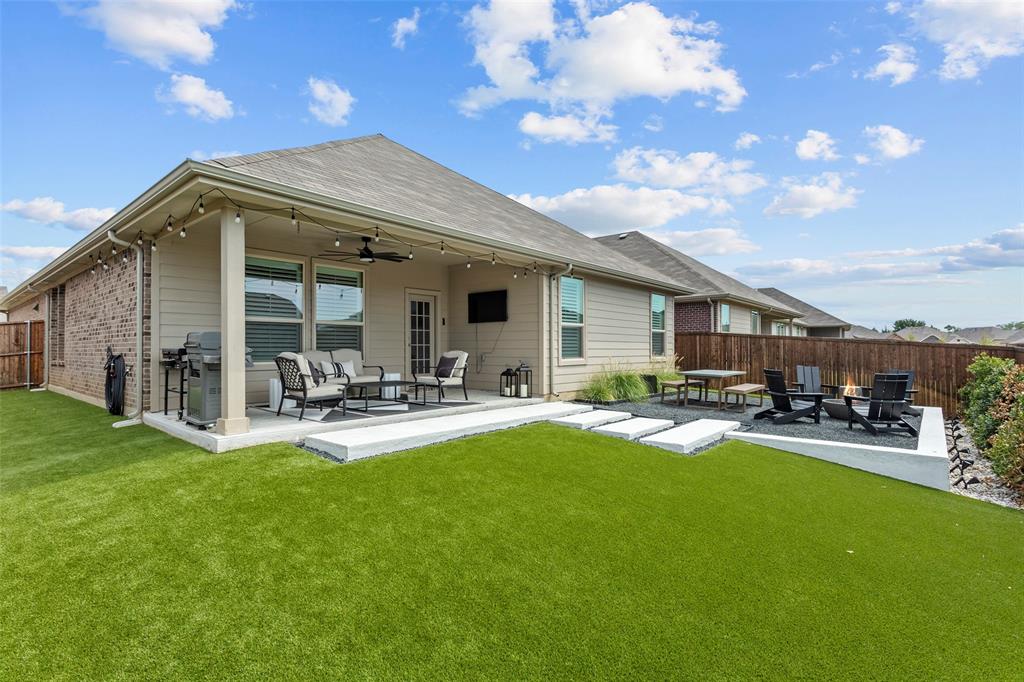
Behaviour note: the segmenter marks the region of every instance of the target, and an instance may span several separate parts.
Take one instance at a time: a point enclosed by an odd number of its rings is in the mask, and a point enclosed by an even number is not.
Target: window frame
[[[587,364],[587,304],[588,288],[586,278],[574,275],[561,275],[558,284],[558,343],[559,347],[558,351],[559,365],[576,365]],[[564,279],[578,280],[581,284],[582,288],[580,299],[580,315],[582,319],[582,323],[564,323],[562,314],[563,284]],[[562,341],[562,327],[580,328],[580,357],[564,357],[564,351]]]
[[[365,350],[367,343],[368,286],[369,268],[365,266],[338,262],[320,258],[310,258],[310,269],[312,285],[309,289],[309,309],[313,312],[309,317],[309,348],[315,349],[317,345],[317,339],[318,311],[316,305],[316,267],[322,266],[361,273],[362,280],[363,302],[362,321],[358,323],[346,322],[325,322],[324,324],[340,326],[361,326],[361,345],[360,352],[365,356]]]
[[[663,359],[668,357],[667,348],[667,317],[669,313],[669,296],[656,292],[650,292],[649,301],[649,318],[650,332],[649,336],[650,352],[651,359]],[[654,298],[657,296],[661,297],[663,302],[662,319],[662,328],[659,330],[654,327]],[[662,335],[662,351],[659,355],[654,352],[654,335],[659,333]]]
[[[756,310],[751,310],[751,333],[761,335],[761,315],[760,311]]]
[[[731,306],[727,303],[719,302],[719,331],[723,333],[731,333]]]
[[[302,315],[298,318],[287,318],[264,316],[250,316],[243,311],[245,327],[249,322],[280,323],[294,324],[299,327],[299,353],[307,348],[306,340],[310,337],[307,331],[308,311],[310,303],[309,297],[310,293],[308,285],[310,268],[309,259],[298,256],[293,256],[280,253],[246,249],[245,259],[254,258],[297,264],[302,268]],[[275,368],[276,365],[273,360],[259,360],[253,362],[254,368],[259,369]],[[244,292],[244,273],[243,275],[243,294]]]

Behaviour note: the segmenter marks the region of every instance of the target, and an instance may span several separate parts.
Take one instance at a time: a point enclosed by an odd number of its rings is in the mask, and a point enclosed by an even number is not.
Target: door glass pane
[[[430,324],[432,309],[431,301],[416,300],[410,302],[410,366],[413,372],[423,374],[429,373],[433,351],[431,347],[431,339]]]

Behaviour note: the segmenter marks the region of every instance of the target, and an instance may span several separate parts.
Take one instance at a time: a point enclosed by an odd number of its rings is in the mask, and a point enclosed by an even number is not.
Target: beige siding
[[[669,363],[674,356],[673,315],[666,315],[666,355],[664,359],[651,358],[650,319],[650,290],[596,277],[585,277],[585,357],[583,361],[558,360],[555,369],[555,391],[565,398],[582,388],[593,374],[618,369],[646,370],[657,364]],[[557,349],[560,335],[556,333],[556,359],[561,354]]]
[[[751,308],[738,303],[727,303],[730,307],[730,328],[729,333],[747,334],[756,333],[752,330],[751,317]]]
[[[516,367],[524,361],[534,370],[533,391],[538,394],[542,392],[540,327],[541,306],[538,283],[542,278],[535,275],[513,279],[511,267],[483,265],[469,269],[455,265],[450,270],[450,303],[449,336],[452,348],[466,351],[469,355],[468,388],[498,390],[500,372],[508,367]],[[468,324],[468,293],[502,289],[508,292],[508,322]]]

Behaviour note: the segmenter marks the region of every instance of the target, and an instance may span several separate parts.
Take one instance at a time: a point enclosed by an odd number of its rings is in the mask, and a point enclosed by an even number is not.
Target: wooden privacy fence
[[[41,385],[44,380],[45,323],[41,320],[30,322],[8,322],[0,323],[0,388],[8,388]]]
[[[947,416],[958,413],[958,391],[968,379],[967,368],[976,355],[983,353],[1024,362],[1024,349],[968,344],[925,343],[889,340],[869,340],[685,332],[675,334],[675,353],[680,356],[679,369],[725,369],[746,371],[745,380],[762,383],[764,368],[782,369],[790,382],[796,380],[796,365],[811,365],[820,367],[823,384],[871,386],[874,373],[891,369],[911,369],[915,371],[916,404],[941,407]]]

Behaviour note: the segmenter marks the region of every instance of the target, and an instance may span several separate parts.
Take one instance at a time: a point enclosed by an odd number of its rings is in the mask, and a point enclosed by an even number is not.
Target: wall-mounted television
[[[507,290],[469,293],[468,298],[468,320],[470,324],[494,322],[504,322],[508,320],[507,301]]]

